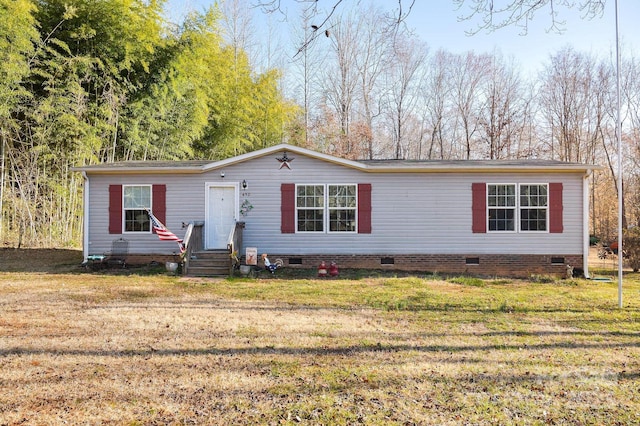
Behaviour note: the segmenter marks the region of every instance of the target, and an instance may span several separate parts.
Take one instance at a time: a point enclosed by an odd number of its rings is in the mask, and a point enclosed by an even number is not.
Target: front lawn
[[[617,309],[617,283],[581,280],[535,281],[427,276],[379,276],[344,279],[276,278],[213,280],[175,277],[164,273],[118,274],[81,272],[69,264],[46,271],[40,268],[0,273],[0,424],[38,424],[403,424],[640,424],[640,283],[637,275],[629,274],[624,283],[625,309]]]

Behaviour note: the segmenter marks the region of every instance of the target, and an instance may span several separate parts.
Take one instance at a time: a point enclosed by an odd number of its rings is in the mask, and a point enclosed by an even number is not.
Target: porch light
[[[225,175],[225,172],[223,171],[220,172],[220,177],[224,179]]]
[[[245,189],[246,189],[248,185],[246,180],[243,179],[242,184],[242,188]]]

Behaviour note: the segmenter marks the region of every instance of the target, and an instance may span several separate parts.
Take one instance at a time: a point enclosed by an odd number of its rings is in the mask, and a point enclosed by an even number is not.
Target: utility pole
[[[620,83],[620,61],[618,19],[619,15],[618,10],[618,1],[615,0],[615,22],[616,56],[616,90],[617,116],[616,129],[618,153],[617,165],[618,171],[618,262],[618,307],[623,308],[622,286],[623,282],[623,237],[622,233],[623,211],[623,181],[622,158],[622,143],[621,106]]]

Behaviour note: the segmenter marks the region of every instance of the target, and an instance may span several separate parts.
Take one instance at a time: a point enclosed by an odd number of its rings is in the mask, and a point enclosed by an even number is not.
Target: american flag
[[[178,237],[172,232],[165,227],[159,219],[154,216],[150,210],[147,210],[153,229],[158,236],[160,240],[167,241],[176,241],[178,244],[180,249],[180,253],[184,253],[185,249],[183,242],[183,240]]]

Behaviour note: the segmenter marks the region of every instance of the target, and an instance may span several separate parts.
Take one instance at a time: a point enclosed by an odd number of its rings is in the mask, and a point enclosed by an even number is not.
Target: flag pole
[[[615,20],[616,64],[616,93],[617,111],[616,128],[618,155],[617,163],[618,173],[618,179],[617,183],[618,189],[618,307],[623,308],[623,295],[622,291],[623,277],[623,238],[622,234],[623,208],[623,183],[622,160],[622,138],[621,134],[622,130],[621,121],[620,70],[619,25],[618,0],[615,0]]]

